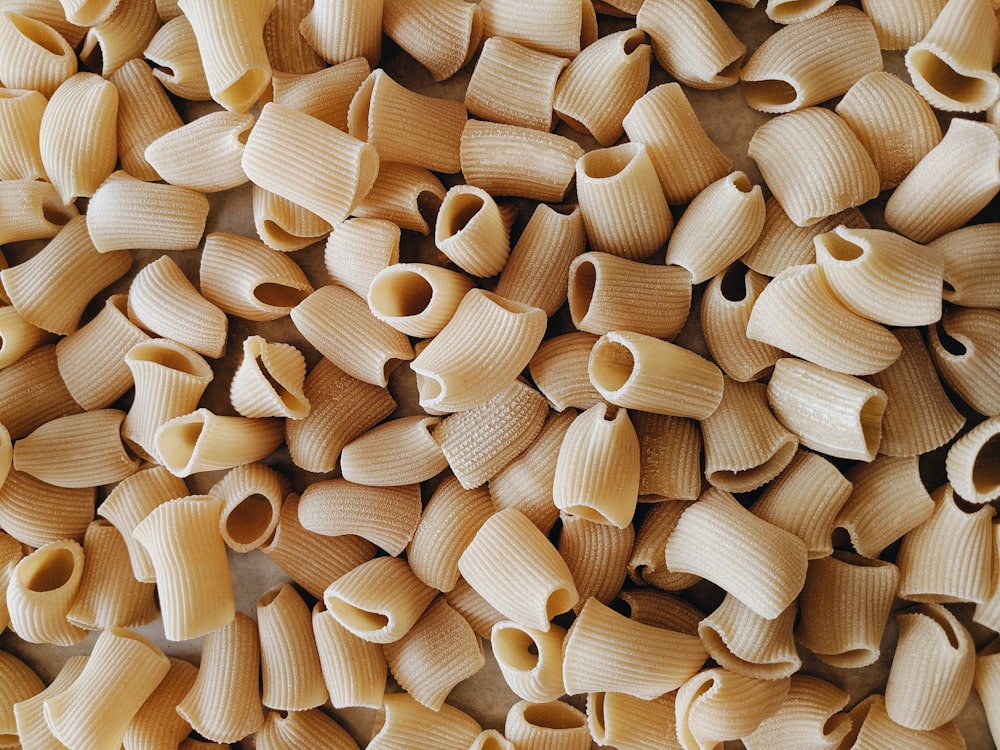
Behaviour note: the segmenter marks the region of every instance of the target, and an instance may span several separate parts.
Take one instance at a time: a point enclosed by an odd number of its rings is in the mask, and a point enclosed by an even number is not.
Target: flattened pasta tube
[[[592,738],[601,745],[642,750],[662,747],[677,750],[675,708],[675,693],[669,693],[651,701],[647,701],[622,693],[605,693],[595,692],[587,695],[587,721]]]
[[[274,418],[252,418],[218,415],[205,408],[200,408],[189,414],[176,417],[158,427],[154,437],[155,451],[170,471],[180,476],[188,476],[193,473],[230,468],[262,459],[271,453],[282,442],[284,428],[281,420]]]
[[[529,370],[533,381],[556,411],[563,411],[569,408],[587,409],[598,403],[602,397],[589,379],[588,364],[592,348],[600,337],[585,332],[576,331],[555,336],[542,342],[529,362]]]
[[[6,600],[11,630],[27,643],[47,643],[66,646],[79,642],[88,632],[68,621],[66,615],[70,610],[77,595],[82,577],[84,560],[82,546],[72,539],[41,544],[34,552],[20,559],[13,569],[6,593]]]
[[[742,739],[748,750],[763,750],[776,747],[795,747],[834,748],[849,735],[852,729],[852,721],[842,710],[850,700],[850,695],[827,681],[807,675],[793,675],[784,703],[773,715],[764,719],[753,732]]]
[[[299,26],[299,32],[327,63],[337,64],[363,56],[371,66],[376,65],[381,55],[381,43],[383,0],[321,0],[314,4]]]
[[[262,684],[262,703],[269,708],[281,711],[298,711],[314,708],[325,703],[328,696],[313,632],[310,610],[302,598],[289,583],[281,583],[269,589],[257,600],[256,608],[260,639]]]
[[[1000,240],[1000,223],[984,223],[961,228],[943,235],[931,243],[943,253],[945,259],[944,286],[942,293],[944,300],[963,306],[1000,308],[1000,289],[994,281],[1000,276],[1000,261],[992,250]]]
[[[223,111],[206,114],[160,136],[147,145],[144,154],[146,160],[167,182],[202,192],[219,192],[246,184],[248,177],[241,164],[248,138],[247,133],[254,125],[254,117],[246,113]]]
[[[77,62],[72,46],[55,30],[44,22],[10,9],[4,9],[0,14],[0,78],[9,89],[33,90],[46,97],[51,97],[61,84],[77,73]]]
[[[985,503],[1000,497],[1000,472],[998,472],[998,457],[1000,457],[1000,417],[994,417],[981,423],[955,441],[948,452],[946,460],[946,469],[949,482],[956,493],[968,502]]]
[[[562,674],[563,648],[566,630],[555,624],[545,632],[521,626],[511,621],[503,621],[493,626],[490,639],[494,654],[506,683],[521,699],[537,703],[555,700],[565,693]]]
[[[187,721],[177,714],[176,707],[194,684],[199,669],[189,662],[178,658],[168,657],[169,665],[168,671],[159,684],[132,719],[127,728],[123,740],[123,745],[131,750],[151,750],[169,744],[180,744],[190,733],[191,728]]]
[[[83,539],[88,523],[92,520],[97,488],[59,488],[36,479],[30,475],[11,469],[7,473],[4,483],[0,488],[0,523],[7,533],[22,543],[34,547],[39,547],[50,542],[70,539],[79,541]]]
[[[312,628],[325,682],[331,703],[334,708],[357,706],[379,708],[382,704],[387,678],[387,668],[382,645],[362,639],[344,627],[325,607],[322,601],[318,601],[312,611]]]
[[[441,422],[437,417],[415,415],[386,422],[347,444],[341,454],[341,470],[344,478],[355,483],[377,486],[394,486],[417,483],[428,480],[448,467],[447,460],[432,436],[433,429]],[[401,446],[405,446],[406,460],[399,455]]]
[[[387,219],[358,217],[348,219],[334,227],[327,239],[323,259],[329,279],[350,289],[360,297],[367,298],[372,281],[380,271],[398,264],[401,228]]]
[[[151,559],[155,573],[166,639],[174,641],[187,640],[216,630],[232,620],[235,612],[231,577],[224,543],[219,532],[219,521],[223,504],[223,499],[207,496],[191,495],[186,497],[173,499],[156,507],[134,528],[133,535],[145,548]]]
[[[943,380],[967,404],[981,414],[992,416],[1000,414],[1000,369],[996,366],[1000,359],[1000,311],[986,308],[955,308],[945,311],[939,324],[928,328],[928,347],[935,365]]]
[[[711,488],[685,510],[665,547],[666,564],[673,570],[694,573],[715,582],[764,618],[774,618],[781,614],[799,593],[806,578],[807,556],[804,543],[796,536],[758,518],[738,504],[730,493]],[[705,549],[714,549],[711,557],[704,554]],[[720,538],[720,529],[725,529],[727,533]]]
[[[437,81],[448,79],[472,59],[482,35],[482,11],[478,4],[471,4],[455,0],[443,3],[426,0],[405,0],[405,2],[385,2],[380,30],[429,70],[433,79]]]
[[[698,634],[710,657],[726,669],[752,677],[764,679],[781,679],[789,677],[801,667],[801,660],[797,651],[792,629],[799,609],[794,602],[777,618],[765,619],[728,593],[720,605],[698,624]]]
[[[623,331],[612,331],[600,337],[593,347],[588,365],[588,372],[591,382],[605,399],[614,404],[631,409],[702,419],[714,412],[721,400],[723,391],[723,376],[716,366],[687,349],[649,336]]]
[[[242,360],[231,382],[230,399],[234,409],[244,417],[284,417],[290,419],[301,419],[308,415],[311,406],[303,391],[306,372],[305,360],[300,351],[290,344],[268,342],[257,336],[249,336],[244,340]]]
[[[253,201],[254,224],[259,237],[268,247],[283,252],[289,252],[307,247],[327,235],[331,229],[330,224],[312,212],[285,198],[254,184],[252,188]]]
[[[438,335],[454,314],[466,292],[475,287],[475,281],[465,274],[431,264],[415,263],[398,263],[381,269],[372,279],[367,294],[369,308],[375,316],[405,334],[424,338]]]
[[[13,683],[16,691],[24,691],[24,697],[13,704],[13,717],[16,723],[16,732],[12,732],[20,741],[22,747],[44,747],[58,741],[54,736],[46,721],[44,711],[44,702],[69,688],[82,672],[89,657],[84,655],[77,655],[68,659],[47,687],[30,680],[26,675],[4,675],[6,684]],[[12,658],[5,653],[0,656],[0,661],[7,661]],[[31,677],[40,682],[37,676],[31,673]],[[24,689],[30,686],[31,694]],[[7,671],[3,666],[0,670]]]

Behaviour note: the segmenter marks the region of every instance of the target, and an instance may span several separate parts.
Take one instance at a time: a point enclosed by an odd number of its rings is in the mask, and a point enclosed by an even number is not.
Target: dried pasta
[[[324,263],[330,281],[343,285],[362,298],[368,299],[370,285],[379,272],[398,263],[401,229],[390,220],[369,218],[351,218],[335,226],[327,238],[324,254]]]
[[[11,469],[0,489],[0,525],[6,532],[24,544],[35,547],[62,540],[82,541],[88,524],[93,517],[96,496],[95,488],[59,488],[36,479],[28,474]]]
[[[202,407],[189,414],[178,416],[160,425],[153,436],[156,454],[171,472],[183,477],[199,472],[231,468],[263,459],[277,448],[283,439],[284,427],[279,418],[254,418],[220,415]]]
[[[465,294],[475,286],[475,281],[464,274],[436,265],[420,263],[396,263],[379,270],[371,280],[367,293],[369,308],[374,315],[404,334],[425,338],[437,335],[453,316]]]
[[[375,66],[381,54],[381,39],[383,8],[383,0],[320,0],[303,19],[299,27],[299,32],[316,52],[329,63],[336,64],[358,57],[365,57],[370,65]]]
[[[79,52],[81,62],[107,79],[128,60],[140,58],[146,46],[161,25],[154,0],[119,0],[110,14],[103,22],[88,29]]]
[[[928,328],[928,347],[933,361],[944,382],[967,404],[981,414],[992,416],[1000,414],[1000,372],[995,364],[1000,356],[997,333],[1000,328],[1000,311],[986,308],[953,308],[945,312],[937,325]]]
[[[75,402],[63,382],[58,369],[54,346],[42,345],[22,357],[16,362],[0,370],[0,421],[13,439],[20,438],[51,419],[82,411],[80,405]],[[0,275],[0,287],[4,281]]]
[[[566,630],[554,624],[545,632],[521,626],[511,621],[503,621],[493,626],[490,636],[491,646],[504,679],[513,692],[521,699],[537,703],[556,700],[565,693],[562,674],[563,648]]]
[[[563,514],[557,549],[569,567],[581,600],[574,609],[578,611],[586,600],[593,598],[604,604],[610,604],[621,589],[626,577],[629,558],[635,542],[635,532],[631,523],[620,529],[610,524],[595,522],[579,516]]]
[[[684,501],[667,501],[653,505],[644,516],[637,529],[634,546],[627,567],[629,577],[636,583],[667,591],[678,591],[689,587],[701,581],[701,576],[696,573],[674,570],[665,562],[665,547],[671,535],[675,530],[682,514],[692,503]]]
[[[535,704],[526,701],[518,701],[511,706],[507,713],[504,730],[504,735],[519,747],[529,750],[539,750],[543,748],[556,747],[562,750],[585,750],[591,743],[585,714],[577,708],[559,700]]]
[[[246,113],[223,111],[206,114],[160,136],[147,145],[143,156],[161,177],[169,183],[202,192],[218,192],[228,190],[246,183],[250,175],[244,171],[241,161],[249,140],[248,131],[255,127],[254,117]]]
[[[995,417],[984,421],[956,440],[949,449],[946,459],[946,470],[949,482],[955,493],[966,501],[976,503],[987,503],[1000,496],[1000,477],[997,473],[996,463],[997,451],[1000,446],[1000,418]]]
[[[306,366],[302,353],[292,345],[278,342],[268,342],[258,336],[249,336],[244,340],[242,359],[230,383],[230,401],[237,412],[244,417],[284,417],[290,419],[301,419],[309,414],[310,404],[304,393]]]
[[[436,81],[448,79],[470,61],[479,44],[483,29],[482,12],[478,5],[454,0],[442,3],[425,0],[391,0],[383,5],[381,31],[430,71],[432,78]]]
[[[0,14],[0,80],[11,89],[35,90],[45,97],[50,97],[67,80],[76,73],[78,63],[72,47],[55,29],[41,21],[10,9],[4,9]]]
[[[304,711],[284,712],[269,712],[265,717],[264,723],[254,736],[255,747],[265,750],[275,750],[293,745],[305,745],[328,748],[328,750],[357,750],[358,746],[347,731],[319,709],[309,709]]]
[[[343,478],[359,484],[378,486],[414,484],[430,479],[447,468],[447,460],[431,434],[441,419],[434,417],[416,415],[386,422],[347,444],[341,454],[341,470]],[[400,446],[405,446],[405,460],[401,460],[399,453]]]
[[[287,479],[267,465],[253,463],[237,466],[230,470],[209,490],[209,494],[223,499],[224,503],[220,519],[220,531],[227,546],[238,552],[246,552],[260,548],[273,537],[280,517],[282,505],[290,491]]]
[[[49,343],[53,336],[45,331],[24,321],[13,306],[0,306],[0,368],[5,367],[15,362],[41,344]]]
[[[1000,295],[994,282],[1000,272],[995,265],[996,259],[991,250],[1000,236],[1000,223],[985,223],[957,229],[938,238],[931,243],[943,253],[945,261],[944,280],[942,295],[945,301],[969,307],[987,307],[1000,308]]]
[[[427,235],[430,231],[428,217],[433,215],[446,193],[445,187],[433,173],[424,168],[402,163],[385,162],[380,164],[377,176],[369,191],[353,211],[353,216],[384,219],[394,222],[402,229],[408,229]]]
[[[25,240],[54,237],[67,222],[77,216],[77,210],[74,204],[65,205],[53,186],[49,183],[26,179],[11,179],[0,181],[0,214],[5,218],[5,225],[0,231],[0,244]]]
[[[798,654],[793,636],[793,628],[799,608],[794,602],[776,618],[765,619],[742,603],[734,596],[727,594],[720,605],[698,624],[698,634],[709,656],[721,667],[750,677],[775,680],[790,677],[801,667],[802,661]]]
[[[905,50],[923,39],[947,0],[918,0],[902,5],[894,0],[864,0],[862,7],[873,23],[880,42],[880,47],[884,50]]]
[[[529,371],[536,386],[545,396],[553,408],[560,412],[570,408],[587,409],[599,402],[602,396],[591,382],[588,373],[588,364],[592,349],[599,336],[585,332],[576,331],[547,338],[540,344],[529,362]]]
[[[630,416],[635,427],[640,446],[640,501],[651,497],[693,500],[700,494],[702,479],[701,465],[702,441],[698,422],[688,418],[634,411]]]
[[[35,551],[21,558],[14,567],[7,587],[6,598],[10,629],[28,643],[68,646],[79,642],[87,635],[87,631],[70,622],[66,617],[78,593],[83,573],[84,555],[82,546],[76,541],[65,539],[39,544]]]
[[[482,728],[475,719],[459,709],[445,703],[437,712],[423,705],[403,692],[387,694],[375,718],[371,741],[367,746],[368,750],[388,750],[425,744],[444,750],[466,750],[481,732]]]
[[[270,248],[283,252],[290,252],[305,248],[326,236],[331,230],[329,223],[310,211],[283,197],[257,186],[252,185],[254,222],[259,238]]]
[[[88,657],[83,655],[69,657],[47,688],[44,684],[39,687],[40,691],[13,704],[13,715],[16,722],[16,735],[23,746],[36,746],[41,747],[50,746],[57,741],[46,721],[44,711],[44,702],[69,688],[82,672]]]
[[[582,6],[573,0],[560,0],[547,9],[521,0],[486,0],[482,5],[482,11],[485,37],[503,37],[528,47],[564,57],[573,57],[580,52],[585,28],[585,16]]]
[[[168,656],[169,666],[167,672],[156,688],[136,713],[126,729],[123,739],[123,745],[131,750],[150,750],[168,744],[180,744],[190,733],[191,728],[185,719],[177,714],[176,707],[194,684],[199,669],[188,661]]]
[[[379,708],[382,704],[387,678],[387,667],[382,645],[361,638],[342,626],[320,600],[314,607],[312,613],[312,627],[324,679],[331,704],[336,708],[359,706]]]
[[[504,267],[510,252],[509,229],[500,207],[489,193],[480,188],[468,185],[456,185],[448,190],[439,209],[435,230],[435,245],[452,263],[473,276],[486,277],[497,275]]]
[[[328,697],[312,627],[311,611],[302,598],[289,583],[281,583],[272,587],[258,598],[256,608],[259,631],[262,684],[262,703],[270,709],[294,712],[311,709],[325,703]]]
[[[752,733],[742,738],[748,750],[760,750],[771,747],[809,746],[816,748],[837,748],[854,728],[851,719],[843,710],[850,699],[850,695],[824,679],[803,675],[794,675],[783,705],[771,716],[764,719]]]
[[[43,94],[37,91],[26,89],[16,89],[8,87],[0,89],[0,131],[3,135],[0,151],[0,180],[36,180],[45,176],[45,168],[43,164],[38,139],[33,135],[39,130],[47,100]],[[1,76],[0,80],[7,80]]]
[[[211,100],[211,95],[196,37],[190,21],[180,12],[175,3],[176,14],[164,23],[150,41],[144,52],[144,57],[154,64],[152,75],[171,93],[185,99],[196,101],[204,101]]]

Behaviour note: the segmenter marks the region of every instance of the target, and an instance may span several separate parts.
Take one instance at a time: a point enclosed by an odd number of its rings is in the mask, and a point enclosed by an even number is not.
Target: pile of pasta
[[[1000,608],[995,500],[1000,499],[1000,224],[987,221],[1000,187],[999,12],[991,0],[766,0],[717,4],[695,0],[0,0],[0,631],[0,748],[414,748],[470,750],[622,748],[954,748],[1000,736]],[[705,126],[722,91],[739,90],[753,137],[724,151]],[[505,705],[460,708],[447,700],[487,665],[487,640]],[[234,593],[246,560],[266,560],[281,576],[246,605]],[[36,647],[68,653],[46,686]],[[364,730],[338,723],[349,708],[365,708]],[[199,662],[166,655],[176,643],[200,650]]]

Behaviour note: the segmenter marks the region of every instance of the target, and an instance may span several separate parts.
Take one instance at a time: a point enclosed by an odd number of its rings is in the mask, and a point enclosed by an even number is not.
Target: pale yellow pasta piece
[[[630,524],[635,511],[639,488],[640,470],[639,442],[626,410],[600,403],[578,415],[565,433],[556,462],[553,487],[553,502],[561,511],[598,523],[610,524],[622,530]]]
[[[44,711],[44,702],[69,688],[82,672],[88,659],[84,654],[68,658],[48,686],[40,691],[13,704],[13,713],[17,726],[13,735],[20,740],[21,747],[33,747],[44,748],[62,745],[54,736],[46,721]],[[0,659],[6,658],[4,654]]]
[[[775,747],[810,747],[819,750],[838,748],[852,729],[852,721],[843,711],[850,699],[850,695],[826,680],[806,675],[792,675],[790,686],[783,705],[771,716],[763,720],[752,733],[742,738],[747,750],[762,750]]]
[[[588,409],[601,400],[601,395],[590,381],[587,368],[592,348],[600,337],[584,332],[572,332],[555,336],[542,342],[529,362],[529,371],[533,381],[554,408],[559,411],[571,408]]]
[[[464,411],[448,415],[434,430],[432,436],[440,446],[452,471],[466,490],[477,487],[489,481],[532,444],[543,428],[549,410],[543,397],[536,391],[520,381],[515,381],[490,399]]]
[[[906,50],[923,38],[948,0],[913,0],[905,4],[892,0],[863,0],[862,7],[873,23],[882,49],[887,50]]]
[[[370,384],[383,387],[387,385],[390,373],[404,361],[413,359],[413,349],[406,336],[372,315],[366,301],[344,286],[333,284],[317,289],[291,310],[290,316],[296,328],[320,353],[349,375]],[[328,325],[330,319],[339,321],[336,329]]]
[[[463,578],[459,578],[454,587],[445,594],[446,600],[468,620],[477,634],[482,638],[489,638],[493,627],[507,618],[488,602]]]
[[[1000,78],[993,71],[997,30],[992,4],[986,0],[948,0],[921,40],[909,47],[905,55],[906,66],[915,88],[936,109],[963,112],[981,112],[994,103],[1000,94]]]
[[[805,545],[798,537],[755,516],[737,503],[731,494],[712,487],[685,510],[668,540],[665,549],[665,560],[668,567],[676,571],[694,573],[714,582],[762,617],[777,618],[797,596],[806,578],[807,556]],[[707,549],[714,551],[711,555],[704,554]]]
[[[144,52],[144,56],[157,67],[153,68],[152,74],[169,92],[179,97],[194,101],[206,101],[212,99],[196,37],[190,22],[177,8],[174,16],[166,21],[156,33]]]
[[[228,190],[246,183],[250,175],[244,171],[241,161],[250,138],[247,134],[255,125],[253,116],[246,113],[220,111],[206,114],[160,136],[148,144],[144,152],[145,159],[164,180],[172,184],[203,192],[218,192]]]
[[[867,74],[854,83],[836,106],[835,112],[845,120],[864,145],[872,159],[880,178],[880,190],[896,187],[913,168],[941,139],[941,128],[931,108],[913,88],[891,73],[876,71]]]
[[[82,411],[81,407],[74,401],[63,382],[56,364],[55,347],[43,344],[21,357],[18,361],[0,370],[0,424],[4,425],[11,438],[18,439],[51,419]]]
[[[201,257],[199,273],[201,295],[225,313],[250,320],[263,321],[273,320],[287,315],[314,290],[301,267],[289,257],[267,247],[259,241],[226,232],[211,232],[205,238]]]
[[[490,634],[491,647],[504,679],[510,689],[521,699],[537,703],[556,700],[565,693],[562,674],[563,647],[566,630],[556,624],[544,632],[519,625],[511,621],[504,621],[494,625]]]
[[[585,20],[582,5],[574,0],[560,0],[544,8],[524,0],[487,0],[481,3],[485,37],[503,37],[528,47],[564,57],[573,57],[581,51],[583,44],[582,37],[585,31]]]
[[[791,24],[769,36],[753,53],[740,72],[744,96],[750,106],[763,112],[776,113],[788,112],[815,105],[845,93],[854,83],[867,74],[882,70],[882,58],[874,27],[865,14],[855,8],[823,8],[819,2],[821,12]],[[769,0],[768,9],[773,20],[777,20],[778,8],[801,12],[805,3],[786,0],[779,5],[773,0]]]
[[[721,400],[723,392],[723,375],[715,365],[687,349],[653,337],[625,331],[612,331],[601,336],[593,346],[588,365],[590,381],[607,401],[622,407],[650,412],[703,419],[714,412]]]
[[[471,4],[457,0],[446,2],[435,2],[428,0],[389,0],[383,8],[381,31],[430,71],[432,77],[436,82],[449,78],[470,61],[479,44],[483,29],[482,11],[478,4]]]
[[[82,541],[87,525],[93,518],[95,502],[95,488],[59,488],[36,479],[27,474],[10,469],[0,490],[0,527],[23,544],[38,547],[51,542],[68,539]]]
[[[816,263],[787,267],[766,285],[757,297],[747,323],[746,333],[749,338],[770,345],[819,367],[848,375],[868,375],[883,370],[894,362],[901,354],[901,345],[887,328],[853,311],[840,299],[824,273],[824,269]]]
[[[366,218],[352,218],[334,226],[327,239],[323,259],[330,281],[345,286],[364,299],[368,299],[370,283],[379,272],[398,263],[401,228],[389,220]]]
[[[541,703],[532,703],[522,700],[513,704],[507,712],[504,730],[505,736],[519,748],[526,750],[543,750],[547,748],[558,748],[562,750],[586,750],[591,744],[586,715],[579,709],[565,702],[557,700]]]
[[[150,557],[155,574],[165,636],[170,641],[188,640],[217,630],[233,620],[234,604],[231,574],[226,556],[226,547],[219,532],[219,521],[223,504],[222,499],[204,495],[190,495],[164,502],[152,510],[133,530],[133,536],[143,546]]]
[[[8,366],[27,354],[40,345],[50,343],[53,338],[51,334],[25,321],[13,306],[7,305],[0,308],[0,368]]]
[[[678,222],[667,244],[666,262],[686,268],[691,274],[692,283],[698,284],[718,274],[752,248],[760,235],[765,219],[765,205],[760,186],[752,184],[744,173],[737,171],[709,185],[693,199]]]
[[[255,747],[261,750],[277,750],[292,746],[322,747],[331,750],[357,750],[358,746],[349,733],[330,717],[317,708],[302,711],[284,712],[271,711],[265,717],[264,724],[254,736]]]
[[[449,260],[466,272],[475,276],[488,277],[496,275],[503,269],[510,251],[509,228],[501,208],[488,192],[474,186],[461,184],[449,189],[440,207],[435,228],[435,245]]]
[[[272,81],[274,102],[299,110],[346,132],[348,127],[348,109],[354,94],[371,72],[368,62],[361,56],[335,65],[302,75],[275,73]],[[276,13],[282,8],[280,4]]]
[[[694,500],[700,494],[702,480],[701,463],[702,443],[698,421],[687,418],[636,411],[630,415],[635,427],[640,446],[640,501],[652,497]]]
[[[310,609],[290,583],[280,583],[270,588],[258,598],[256,608],[261,650],[262,703],[270,709],[295,712],[314,708],[325,703],[328,696],[324,681],[319,657],[313,633]]]
[[[396,224],[402,229],[408,229],[427,235],[430,231],[429,217],[433,218],[434,213],[446,194],[446,189],[437,177],[427,169],[407,164],[389,162],[380,164],[377,177],[366,195],[353,210],[353,216],[386,219]]]
[[[66,539],[40,544],[34,552],[21,558],[14,567],[6,593],[6,601],[10,619],[9,628],[27,643],[68,646],[80,642],[88,632],[72,623],[66,617],[71,608],[79,590],[84,564],[83,547],[76,541]]]
[[[438,172],[453,173],[460,170],[460,142],[467,119],[466,107],[460,102],[423,95],[405,88],[380,69],[375,69],[356,92],[348,111],[348,131],[354,137],[370,143],[378,153],[380,159],[389,162],[399,162],[422,167]]]
[[[801,668],[802,661],[798,654],[792,631],[799,607],[794,602],[776,618],[765,619],[728,593],[720,605],[699,623],[698,634],[709,656],[721,667],[750,677],[773,680],[790,677]]]
[[[336,64],[358,57],[365,57],[370,66],[375,66],[381,55],[381,43],[383,0],[319,0],[301,22],[299,31],[309,44],[327,63]]]
[[[977,653],[973,685],[983,704],[988,727],[995,743],[1000,732],[1000,718],[997,714],[996,703],[997,692],[1000,687],[1000,674],[998,674],[997,641],[993,640]]]
[[[468,184],[482,188],[494,195],[512,195],[542,201],[558,202],[563,199],[574,178],[576,162],[585,152],[575,141],[559,135],[513,125],[487,122],[469,119],[462,133],[460,151],[461,170]]]
[[[114,10],[118,4],[118,0],[60,0],[66,20],[76,25],[85,26],[96,26],[104,22]]]
[[[40,92],[28,89],[16,89],[7,84],[5,88],[0,88],[0,132],[3,134],[0,143],[0,180],[36,180],[45,177],[45,168],[42,162],[40,147],[37,136],[47,100]]]
[[[119,91],[119,103],[117,123],[117,133],[119,156],[123,171],[141,180],[159,180],[159,174],[147,161],[144,154],[147,146],[163,134],[180,127],[183,123],[174,106],[156,78],[150,67],[141,59],[131,59],[123,63],[109,78]]]
[[[625,581],[628,563],[635,541],[635,532],[631,523],[622,529],[609,524],[592,521],[579,516],[564,514],[561,519],[561,527],[557,549],[569,568],[581,598],[575,608],[578,612],[588,598],[593,598],[604,604],[611,604]]]
[[[344,479],[360,484],[379,486],[414,484],[430,479],[448,467],[447,461],[431,434],[441,419],[435,417],[415,415],[386,422],[347,444],[341,454],[341,471]]]
[[[247,552],[261,547],[272,538],[278,523],[283,502],[290,492],[289,483],[281,474],[262,464],[252,463],[234,467],[209,490],[209,494],[224,499],[224,504],[220,519],[220,532],[227,546],[238,552]]]
[[[609,745],[626,750],[680,750],[676,735],[675,702],[675,693],[670,693],[653,700],[645,700],[622,693],[612,692],[597,692],[588,694],[586,708],[588,725],[592,739],[603,745]]]
[[[394,750],[398,748],[418,747],[424,745],[442,750],[467,750],[482,730],[478,722],[466,713],[446,703],[437,711],[427,708],[405,693],[392,693],[386,695],[380,709],[375,717],[371,740],[367,746],[368,750]]]
[[[161,25],[154,0],[119,0],[111,13],[103,22],[88,29],[79,52],[81,62],[90,69],[108,78],[128,60],[141,58],[145,48]]]
[[[325,237],[331,230],[329,223],[310,211],[283,197],[257,186],[252,185],[254,222],[259,237],[270,248],[283,252],[289,252],[302,249]]]
[[[2,9],[0,13],[0,79],[8,88],[34,90],[46,97],[51,97],[61,84],[76,73],[78,63],[72,47],[59,33],[46,23],[11,9]]]
[[[249,336],[244,340],[242,359],[232,379],[230,389],[230,401],[237,412],[245,417],[285,417],[291,419],[301,419],[308,415],[311,406],[303,391],[306,369],[305,361],[300,351],[292,345],[278,342],[269,342],[258,336]]]
[[[774,22],[784,24],[792,24],[804,21],[815,17],[827,10],[835,3],[830,0],[806,0],[802,2],[795,0],[768,0],[766,7],[767,16]],[[757,0],[750,2],[746,0],[739,0],[734,4],[753,7],[757,5]]]
[[[85,35],[87,29],[82,25],[69,21],[66,15],[66,10],[59,0],[5,0],[2,6],[24,14],[41,21],[50,26],[66,39],[72,47],[78,45]]]
[[[885,690],[885,708],[891,720],[911,729],[935,730],[955,718],[965,703],[973,683],[975,668],[975,646],[969,633],[950,611],[939,604],[923,604],[896,614],[899,635]]]
[[[258,683],[260,664],[260,644],[257,626],[249,616],[239,611],[229,623],[207,634],[202,643],[200,669],[194,684],[177,707],[177,712],[186,719],[198,734],[212,741],[223,743],[235,742],[260,729],[264,720]]]
[[[24,262],[0,271],[0,282],[13,305],[24,320],[44,330],[64,335],[76,330],[86,307],[99,291],[123,276],[133,263],[130,251],[124,250],[101,254],[94,245],[88,233],[86,217],[81,215],[70,219],[46,245],[43,249]]]
[[[861,142],[847,124],[830,111],[819,107],[809,107],[775,117],[757,128],[748,146],[748,154],[757,164],[765,181],[791,220],[798,226],[807,226],[850,207],[859,205],[878,195],[880,182],[874,163]],[[813,158],[801,159],[803,153],[813,154]]]
[[[31,699],[45,690],[45,685],[37,674],[26,664],[14,655],[0,650],[0,704],[0,742],[5,747],[20,748],[20,730],[16,722],[17,711],[15,707]]]
[[[590,248],[633,260],[643,260],[651,256],[663,245],[675,226],[648,149],[644,144],[631,142],[589,152],[576,161],[577,195]]]
[[[191,728],[187,721],[177,714],[176,707],[194,683],[198,673],[197,667],[187,661],[178,658],[168,657],[169,665],[168,671],[156,688],[130,721],[123,738],[123,745],[130,750],[150,750],[167,745],[179,744],[190,734]]]
[[[188,414],[175,417],[159,426],[154,435],[155,453],[172,473],[184,477],[194,473],[224,469],[260,460],[272,453],[283,441],[284,425],[278,418],[252,418],[217,414],[203,407]]]
[[[853,743],[852,747],[858,750],[907,750],[915,746],[932,750],[947,750],[965,745],[965,740],[961,732],[954,722],[948,722],[934,730],[916,730],[905,727],[892,720],[887,713],[884,696],[878,694],[874,694],[860,702],[849,714],[853,725],[852,730],[845,741]]]
[[[367,294],[369,308],[374,315],[404,334],[423,338],[437,335],[450,320],[465,294],[475,286],[475,281],[467,275],[436,265],[420,263],[397,263],[385,267],[372,277]]]
[[[942,140],[919,161],[889,197],[885,209],[885,219],[891,228],[918,242],[927,243],[965,224],[991,201],[1000,188],[1000,127],[991,124],[956,117],[950,122]],[[997,154],[997,164],[992,156]]]
[[[1000,308],[1000,293],[995,282],[1000,271],[995,254],[992,250],[1000,239],[1000,223],[985,223],[957,229],[934,240],[931,244],[942,252],[945,260],[943,300],[964,306]]]
[[[701,576],[696,573],[673,570],[665,561],[665,547],[681,516],[692,503],[680,501],[669,501],[655,504],[645,515],[639,525],[632,553],[627,565],[629,577],[638,584],[655,587],[660,590],[677,591],[688,588],[701,581]],[[696,629],[692,629],[692,634],[696,634]],[[632,619],[644,620],[640,617]]]
[[[946,470],[949,482],[955,493],[968,502],[981,503],[989,502],[1000,496],[1000,476],[997,472],[997,458],[1000,445],[1000,418],[994,417],[981,423],[955,441],[949,449],[946,459]]]
[[[345,628],[325,607],[322,600],[317,602],[312,611],[312,628],[330,701],[334,708],[357,706],[377,708],[381,705],[387,681],[387,668],[382,645],[362,639]]]
[[[979,413],[989,416],[1000,415],[1000,370],[996,364],[1000,359],[1000,311],[986,308],[955,308],[945,312],[939,324],[928,328],[928,347],[935,365],[944,382],[966,403]]]
[[[494,729],[489,729],[481,732],[469,747],[469,750],[516,750],[514,745],[504,737],[502,733]]]

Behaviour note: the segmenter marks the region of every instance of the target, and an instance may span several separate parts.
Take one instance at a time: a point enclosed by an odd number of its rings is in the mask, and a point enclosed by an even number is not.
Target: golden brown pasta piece
[[[698,422],[692,419],[639,411],[633,411],[630,416],[635,427],[640,445],[640,502],[651,497],[693,500],[700,494],[702,481],[701,462],[702,443]]]
[[[580,596],[580,601],[575,608],[579,612],[583,602],[592,597],[603,604],[610,605],[620,590],[626,578],[628,561],[635,541],[635,532],[631,523],[620,529],[610,524],[595,522],[579,516],[564,514],[561,519],[562,524],[557,549],[569,567]]]
[[[529,371],[533,381],[557,412],[569,408],[587,409],[599,402],[602,396],[590,381],[587,369],[591,351],[599,337],[585,332],[572,332],[555,336],[542,342],[529,362]]]

